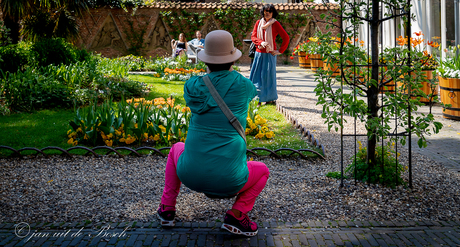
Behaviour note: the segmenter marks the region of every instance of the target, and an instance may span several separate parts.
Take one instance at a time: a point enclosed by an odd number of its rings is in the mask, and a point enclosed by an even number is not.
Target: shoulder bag
[[[212,84],[211,81],[207,75],[203,77],[203,79],[211,94],[211,95],[214,99],[220,108],[234,128],[236,129],[240,136],[244,139],[244,140],[246,144],[246,137],[245,132],[242,126],[238,120],[231,111],[225,103],[215,88]]]

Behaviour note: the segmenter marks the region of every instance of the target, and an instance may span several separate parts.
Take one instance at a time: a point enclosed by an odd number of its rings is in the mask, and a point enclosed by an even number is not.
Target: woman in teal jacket
[[[231,210],[227,210],[222,228],[236,234],[242,234],[248,236],[256,236],[258,229],[256,223],[250,221],[247,214],[253,207],[256,199],[265,186],[269,176],[269,171],[265,164],[261,162],[251,161],[247,162],[245,141],[230,123],[213,98],[203,80],[203,76],[196,76],[187,81],[184,86],[184,95],[187,105],[191,109],[192,115],[186,141],[185,143],[176,143],[171,149],[169,154],[165,172],[165,185],[158,213],[162,226],[174,226],[175,206],[181,183],[193,190],[214,196],[223,197],[238,195]],[[205,49],[198,53],[198,58],[206,63],[210,72],[207,75],[219,94],[241,124],[245,130],[248,104],[257,94],[256,89],[251,81],[232,69],[232,65],[241,55],[241,51],[235,48],[231,34],[221,29],[208,33],[205,43]]]

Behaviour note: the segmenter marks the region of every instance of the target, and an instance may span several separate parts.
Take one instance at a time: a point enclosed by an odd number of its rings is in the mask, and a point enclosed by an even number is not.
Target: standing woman
[[[289,37],[287,33],[276,19],[278,14],[273,4],[266,4],[260,11],[262,18],[256,22],[251,37],[252,41],[256,46],[256,51],[249,78],[256,87],[259,98],[259,102],[275,103],[278,97],[276,86],[276,56],[282,54],[287,49],[289,42]],[[275,40],[278,34],[280,35],[283,41],[279,50],[277,50]]]

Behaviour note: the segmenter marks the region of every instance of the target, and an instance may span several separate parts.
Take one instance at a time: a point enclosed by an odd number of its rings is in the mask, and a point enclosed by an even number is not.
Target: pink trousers
[[[269,177],[269,171],[265,164],[261,162],[249,161],[247,164],[249,172],[248,180],[241,190],[239,191],[235,202],[232,207],[232,208],[240,211],[245,214],[252,210],[256,199],[263,189],[264,188]],[[172,206],[176,206],[176,200],[180,190],[181,182],[178,177],[176,172],[177,162],[184,149],[185,143],[180,142],[173,145],[169,153],[165,170],[165,185],[161,201],[162,205]]]

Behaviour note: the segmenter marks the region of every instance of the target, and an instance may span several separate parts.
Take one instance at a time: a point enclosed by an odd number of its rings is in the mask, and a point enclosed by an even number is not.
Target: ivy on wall
[[[210,14],[205,12],[199,13],[191,13],[184,10],[178,11],[163,11],[159,13],[163,21],[169,28],[169,33],[174,39],[178,39],[180,33],[184,33],[186,38],[188,41],[194,38],[196,30],[200,30],[200,28],[204,25],[206,20]]]
[[[144,47],[144,36],[147,30],[147,24],[148,26],[148,22],[142,23],[143,27],[138,29],[134,28],[134,23],[132,19],[129,18],[126,20],[130,28],[127,30],[131,30],[128,32],[126,32],[126,36],[129,43],[129,47],[128,52],[133,55],[141,55],[142,51]]]
[[[243,47],[243,39],[248,38],[253,30],[255,23],[260,17],[260,12],[258,8],[252,7],[254,8],[232,9],[218,9],[212,13],[191,13],[184,10],[172,11],[163,11],[160,14],[164,22],[169,28],[169,32],[171,36],[177,39],[180,33],[184,33],[188,40],[192,39],[196,30],[200,30],[205,24],[207,19],[212,15],[218,23],[221,29],[225,30],[231,33],[234,38],[235,46],[240,49]],[[280,12],[277,19],[287,31],[292,41],[296,34],[300,33],[301,29],[307,25],[310,18],[307,14],[286,13]]]
[[[249,7],[251,8],[233,9],[228,8],[224,10],[220,8],[211,13],[203,12],[199,13],[195,12],[189,12],[185,10],[172,10],[160,12],[160,16],[167,27],[170,35],[173,39],[178,39],[180,33],[184,33],[187,40],[195,38],[195,30],[201,30],[210,16],[213,16],[220,28],[231,33],[234,38],[235,47],[243,51],[243,39],[249,38],[256,22],[260,17],[260,10],[256,7]],[[295,36],[300,33],[303,28],[308,24],[311,17],[306,14],[298,13],[289,13],[279,12],[277,19],[287,32],[291,39],[290,47],[294,47],[298,44],[293,44]],[[130,40],[131,46],[130,51],[138,53],[142,48],[143,42],[142,38],[146,31],[145,29],[137,33],[131,33],[128,37]],[[292,51],[286,51],[285,54],[290,54]],[[128,23],[132,28],[133,22]]]
[[[218,21],[221,28],[231,33],[234,39],[235,46],[241,50],[243,46],[243,39],[248,37],[252,31],[256,21],[257,21],[259,14],[259,10],[256,8],[248,8],[246,9],[225,9],[227,10],[218,9],[213,13],[214,17]]]

